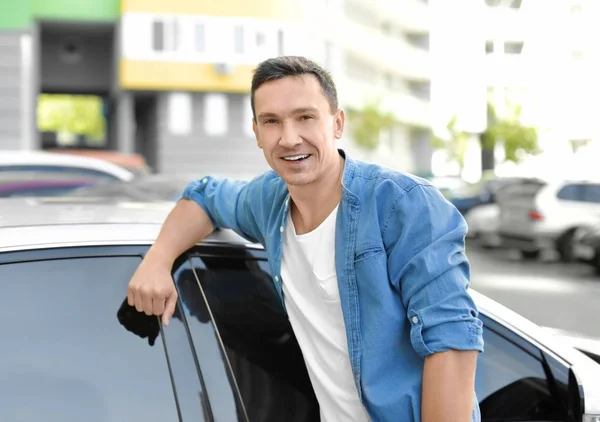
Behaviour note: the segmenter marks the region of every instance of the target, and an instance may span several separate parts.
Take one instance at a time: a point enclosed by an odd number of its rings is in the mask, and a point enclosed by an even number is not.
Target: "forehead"
[[[271,112],[277,109],[281,110],[294,108],[311,106],[316,107],[328,107],[328,103],[317,77],[311,74],[298,76],[288,76],[278,79],[266,82],[259,86],[255,93],[254,100],[257,113],[262,111],[267,112]]]

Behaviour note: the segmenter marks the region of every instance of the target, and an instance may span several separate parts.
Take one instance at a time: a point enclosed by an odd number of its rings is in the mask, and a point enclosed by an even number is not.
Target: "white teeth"
[[[288,157],[283,157],[285,160],[290,161],[295,161],[306,158],[310,155],[307,154],[305,155],[300,155]]]

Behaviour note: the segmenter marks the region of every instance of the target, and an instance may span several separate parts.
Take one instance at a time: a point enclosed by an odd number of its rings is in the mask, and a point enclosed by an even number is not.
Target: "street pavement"
[[[466,251],[472,267],[472,288],[522,315],[538,325],[565,330],[572,332],[600,338],[600,276],[596,275],[591,267],[581,264],[564,264],[550,257],[534,261],[523,261],[514,252],[499,250],[484,250],[474,245],[469,245]]]

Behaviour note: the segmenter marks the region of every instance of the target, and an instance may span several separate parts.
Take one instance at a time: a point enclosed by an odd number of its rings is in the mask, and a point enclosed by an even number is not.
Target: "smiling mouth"
[[[299,155],[283,157],[282,156],[283,160],[290,162],[297,162],[302,161],[310,157],[310,154],[301,154],[303,155]]]

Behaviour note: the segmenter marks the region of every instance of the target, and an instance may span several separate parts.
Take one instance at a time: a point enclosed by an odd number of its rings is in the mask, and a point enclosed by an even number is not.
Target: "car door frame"
[[[504,340],[526,353],[539,362],[544,371],[549,390],[556,403],[559,403],[560,412],[566,421],[573,422],[577,420],[573,418],[572,411],[573,402],[568,401],[575,398],[569,397],[569,378],[571,375],[571,365],[544,346],[526,338],[517,331],[509,327],[503,323],[486,314],[480,314],[480,318],[483,323],[484,329],[492,332]],[[558,390],[558,383],[561,383],[567,391],[567,397],[561,396]]]

